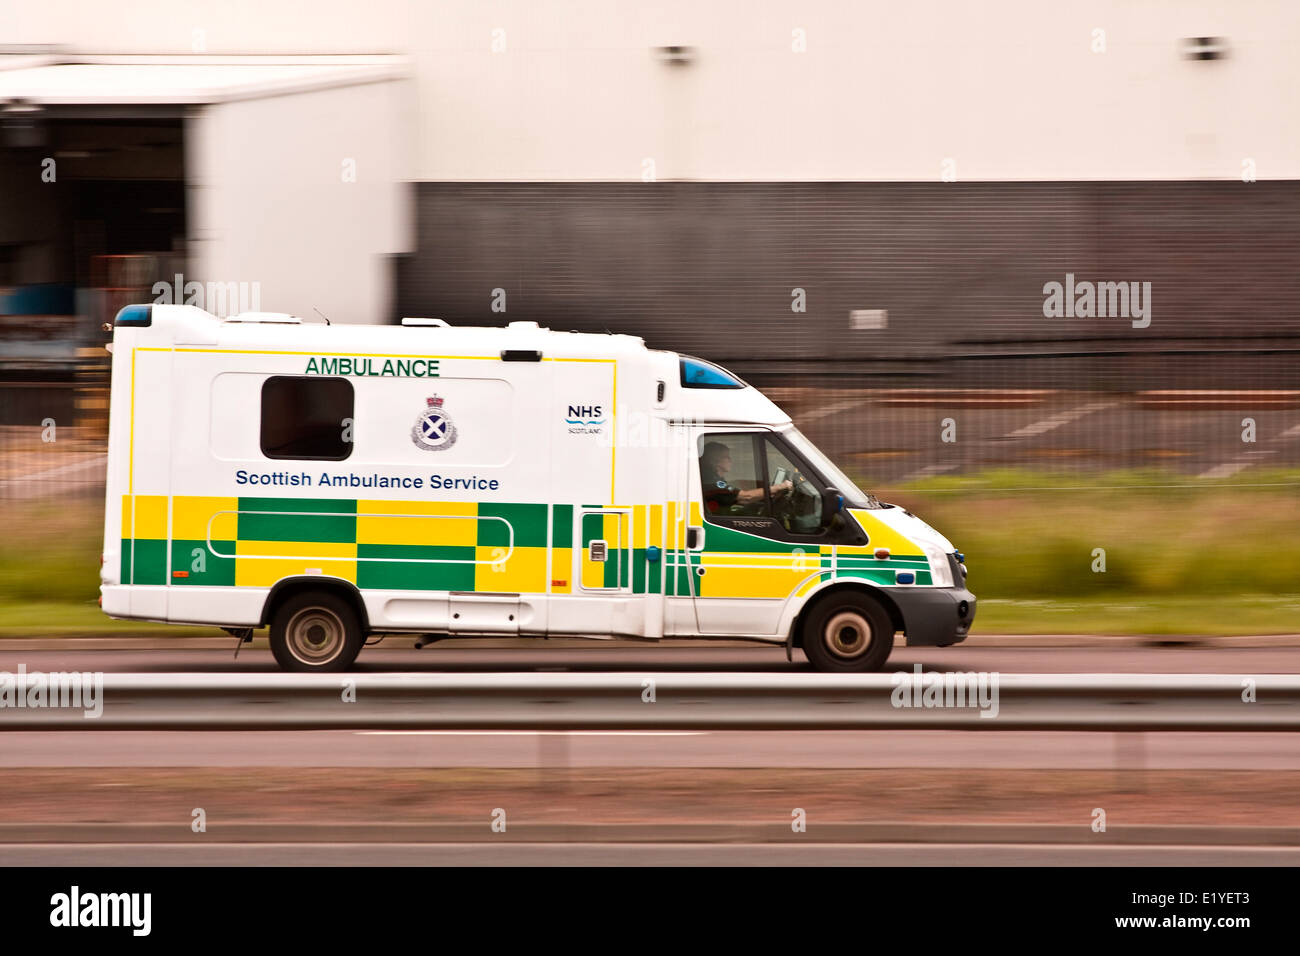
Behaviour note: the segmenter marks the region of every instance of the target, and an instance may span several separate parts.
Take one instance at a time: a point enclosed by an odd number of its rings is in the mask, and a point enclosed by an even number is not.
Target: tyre
[[[861,593],[843,592],[826,597],[813,607],[802,627],[801,641],[804,654],[816,670],[828,672],[863,672],[881,670],[893,648],[895,631],[889,615],[877,601]]]
[[[270,644],[274,657],[283,670],[301,672],[331,672],[347,670],[354,662],[365,642],[356,612],[348,602],[334,594],[322,592],[307,592],[292,596],[282,603],[273,616],[270,631]]]

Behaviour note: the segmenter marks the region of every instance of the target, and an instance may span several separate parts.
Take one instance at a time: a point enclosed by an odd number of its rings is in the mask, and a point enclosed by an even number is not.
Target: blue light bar
[[[680,362],[681,386],[689,388],[744,388],[745,384],[729,372],[719,366],[691,356],[682,356]]]
[[[149,327],[152,323],[152,305],[131,305],[123,308],[119,311],[115,319],[115,326],[140,327]]]

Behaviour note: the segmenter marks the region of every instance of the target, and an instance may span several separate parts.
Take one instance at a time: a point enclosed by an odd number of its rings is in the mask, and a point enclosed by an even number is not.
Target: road
[[[629,844],[573,843],[561,844],[489,843],[467,844],[305,843],[177,844],[32,844],[0,846],[0,866],[370,866],[984,866],[1180,866],[1294,866],[1300,863],[1300,847],[1168,846],[1087,846],[1060,844],[848,844],[810,842],[803,844]]]
[[[961,731],[654,732],[594,731],[588,732],[474,731],[18,732],[0,734],[0,762],[6,767],[241,767],[526,768],[542,766],[589,767],[838,768],[898,768],[1101,769],[1300,770],[1300,741],[1295,734],[1179,733],[1144,734],[1141,738],[1107,733],[1005,732],[975,736]]]

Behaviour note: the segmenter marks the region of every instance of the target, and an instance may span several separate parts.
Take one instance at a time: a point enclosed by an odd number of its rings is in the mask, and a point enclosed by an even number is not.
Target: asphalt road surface
[[[477,767],[503,768],[672,767],[747,768],[959,768],[1116,770],[1300,770],[1300,738],[1296,734],[1044,732],[1002,732],[984,735],[961,731],[637,732],[615,731],[553,732],[521,731],[271,731],[215,732],[70,731],[48,732],[0,732],[0,763],[5,767],[341,767],[402,768]]]
[[[1094,846],[1039,844],[721,844],[605,844],[595,843],[531,844],[504,842],[500,844],[305,844],[29,844],[0,846],[0,866],[243,866],[266,865],[313,866],[858,866],[1294,866],[1300,863],[1300,847],[1168,846]]]

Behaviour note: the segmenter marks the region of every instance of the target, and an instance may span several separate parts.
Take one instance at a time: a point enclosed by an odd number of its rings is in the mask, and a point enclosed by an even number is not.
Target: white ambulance
[[[863,492],[800,433],[777,405],[727,371],[701,359],[647,348],[639,337],[552,331],[524,321],[501,328],[457,328],[435,319],[407,319],[399,326],[324,325],[281,314],[253,313],[222,320],[192,306],[144,305],[124,308],[114,323],[102,606],[114,618],[216,625],[245,640],[266,625],[276,660],[289,671],[334,671],[349,668],[369,635],[416,634],[418,646],[445,637],[487,635],[747,639],[800,648],[818,670],[859,671],[881,668],[901,631],[910,645],[947,645],[964,640],[976,612],[963,559],[944,537],[912,514]]]

